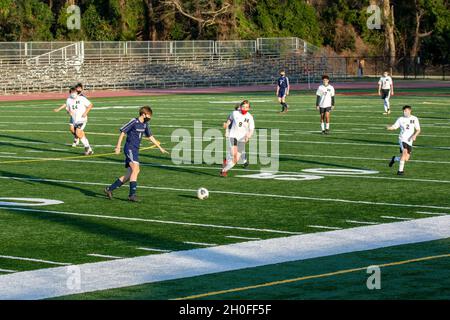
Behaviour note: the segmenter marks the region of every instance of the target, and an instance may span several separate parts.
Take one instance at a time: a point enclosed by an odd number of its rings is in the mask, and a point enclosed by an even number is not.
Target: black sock
[[[117,179],[113,184],[108,187],[109,190],[112,191],[122,186],[123,184],[123,182],[119,179]]]
[[[285,107],[284,103],[280,103],[282,107],[282,111],[281,109],[282,113],[285,109]]]
[[[130,191],[129,196],[132,196],[136,194],[137,188],[137,182],[135,181],[131,182],[130,183]]]

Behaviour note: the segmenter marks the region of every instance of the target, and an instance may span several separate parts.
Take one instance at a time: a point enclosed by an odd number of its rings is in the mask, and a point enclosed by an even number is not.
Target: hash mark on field
[[[0,154],[11,155],[15,155],[18,153],[6,152],[0,152]]]
[[[71,265],[71,263],[64,263],[38,259],[21,257],[14,256],[0,255],[0,258],[15,260],[30,261],[35,262],[39,262],[49,264],[59,265],[64,266]]]
[[[261,238],[249,237],[233,236],[224,236],[227,238],[239,239],[248,240],[261,240]]]
[[[153,248],[139,247],[135,249],[147,251],[164,252],[172,252],[169,250],[155,249]]]
[[[408,221],[413,220],[415,219],[403,217],[386,216],[381,216],[381,218],[387,219],[402,220]]]
[[[318,225],[309,225],[306,227],[315,228],[321,229],[334,230],[340,230],[343,228],[337,227],[322,226]]]
[[[418,211],[417,213],[429,215],[447,215],[450,213],[444,213],[432,212],[428,212]]]
[[[193,242],[189,242],[187,241],[182,243],[195,245],[206,246],[217,246],[217,244],[205,243]]]
[[[44,151],[40,150],[25,150],[25,152],[32,153],[41,153]]]
[[[380,223],[374,222],[359,221],[351,220],[346,220],[347,223],[359,224],[366,225],[376,225]]]
[[[7,273],[14,273],[19,271],[7,269],[0,269],[0,272]]]
[[[116,259],[123,259],[125,258],[121,257],[109,255],[97,254],[93,253],[91,254],[87,254],[88,256],[97,257],[103,258]]]

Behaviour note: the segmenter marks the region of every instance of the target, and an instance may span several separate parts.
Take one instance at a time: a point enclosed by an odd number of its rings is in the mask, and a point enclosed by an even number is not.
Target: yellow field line
[[[111,155],[115,155],[114,151],[113,153],[107,153],[90,155],[70,156],[66,157],[50,158],[35,159],[21,160],[17,160],[1,161],[0,164],[6,164],[25,163],[39,162],[52,161],[56,161],[72,159],[82,159],[80,158],[86,159]],[[142,148],[139,150],[142,151],[157,148],[154,144],[153,146]]]
[[[237,292],[260,288],[289,283],[297,282],[312,279],[323,278],[328,277],[360,271],[367,270],[368,266],[364,267],[350,269],[340,270],[339,271],[321,274],[316,275],[306,276],[296,278],[283,280],[264,283],[256,285],[241,287],[230,289],[189,296],[173,299],[174,300],[181,300],[194,299],[229,293]],[[445,254],[443,255],[431,256],[407,260],[400,261],[377,265],[375,266],[382,267],[386,267],[395,266],[417,262],[437,259],[450,257],[450,254]]]

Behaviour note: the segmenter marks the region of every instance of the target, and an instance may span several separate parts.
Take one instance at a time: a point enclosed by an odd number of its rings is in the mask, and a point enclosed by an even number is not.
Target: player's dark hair
[[[153,112],[150,106],[144,106],[139,109],[139,114],[140,116],[144,114],[148,114],[152,115],[153,113]]]
[[[250,104],[248,100],[244,100],[240,103],[240,107],[241,107],[245,104],[248,104],[250,108]]]
[[[75,92],[76,90],[76,88],[74,87],[70,87],[69,89],[69,93]]]
[[[322,78],[322,80],[326,80],[324,79],[330,80],[329,76],[327,75],[323,75]]]
[[[408,105],[406,105],[401,109],[403,110],[408,109],[412,110],[412,107]]]
[[[75,86],[75,88],[79,88],[78,87],[82,89],[83,89],[83,84],[81,83],[77,83]]]

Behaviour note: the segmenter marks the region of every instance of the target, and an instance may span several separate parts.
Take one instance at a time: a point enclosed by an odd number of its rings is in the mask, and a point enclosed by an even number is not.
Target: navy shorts
[[[320,113],[323,114],[327,112],[331,112],[331,109],[333,108],[329,107],[327,108],[319,108]]]
[[[280,98],[284,98],[286,95],[286,89],[282,88],[280,88],[278,93],[278,97]]]
[[[381,99],[383,99],[383,100],[387,98],[390,98],[390,90],[388,89],[382,89],[381,91],[382,95],[381,93]]]
[[[139,164],[139,150],[134,148],[129,148],[125,147],[124,149],[125,159],[125,166],[126,168],[130,167],[129,163],[135,163]]]

